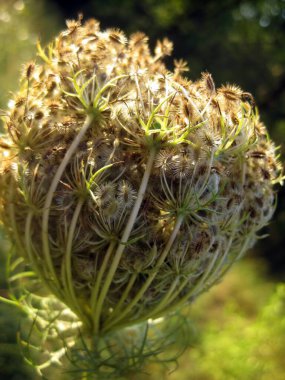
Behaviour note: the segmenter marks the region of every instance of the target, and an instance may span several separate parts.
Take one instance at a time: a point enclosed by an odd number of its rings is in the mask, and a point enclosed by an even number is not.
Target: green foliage
[[[32,368],[27,367],[17,345],[15,333],[19,327],[18,318],[18,314],[9,306],[3,305],[1,302],[0,309],[0,354],[0,374],[2,379],[9,380],[17,380],[33,378]]]
[[[24,360],[18,348],[16,340],[16,332],[19,328],[19,320],[20,316],[19,311],[15,308],[0,302],[0,377],[6,380],[11,380],[32,379],[32,370],[24,364]],[[6,276],[5,274],[6,262],[5,254],[9,248],[5,241],[1,232],[0,233],[0,240],[1,244],[0,257],[0,297],[8,297],[8,292],[6,288]]]
[[[193,340],[194,337],[192,329],[186,318],[179,315],[175,315],[160,323],[146,323],[129,328],[120,330],[102,337],[94,337],[94,339],[88,341],[82,337],[78,344],[67,352],[70,367],[67,372],[71,378],[77,379],[80,374],[85,374],[84,379],[96,380],[113,379],[119,380],[136,378],[145,374],[149,375],[150,371],[148,369],[151,365],[160,366],[160,368],[173,368],[177,367],[177,360],[188,344],[187,338]],[[177,339],[180,339],[180,344],[177,344]]]
[[[284,343],[285,321],[285,286],[281,284],[276,286],[267,282],[259,275],[262,270],[259,266],[249,261],[237,266],[222,284],[194,304],[190,311],[193,322],[199,329],[199,343],[189,350],[180,361],[181,365],[180,370],[168,379],[177,380],[191,379],[200,380],[240,380],[244,379],[253,380],[265,380],[276,379],[280,380],[284,378],[284,358],[285,350]]]

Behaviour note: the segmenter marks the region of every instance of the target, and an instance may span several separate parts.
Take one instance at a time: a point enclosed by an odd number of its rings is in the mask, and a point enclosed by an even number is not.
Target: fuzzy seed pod
[[[21,88],[13,100],[6,121],[6,136],[1,140],[0,195],[0,215],[6,229],[18,250],[49,290],[72,310],[92,332],[101,333],[163,315],[185,304],[217,282],[225,272],[256,240],[258,231],[267,224],[274,210],[274,184],[281,181],[281,168],[275,156],[275,147],[261,124],[251,95],[232,85],[216,89],[211,73],[203,73],[200,80],[191,83],[179,75],[188,68],[177,60],[175,73],[168,72],[160,58],[171,54],[172,44],[166,39],[158,43],[153,56],[143,33],[134,34],[129,40],[117,29],[100,31],[98,22],[90,21],[82,25],[80,20],[67,22],[68,29],[60,34],[46,51],[39,46],[41,61],[27,66]]]

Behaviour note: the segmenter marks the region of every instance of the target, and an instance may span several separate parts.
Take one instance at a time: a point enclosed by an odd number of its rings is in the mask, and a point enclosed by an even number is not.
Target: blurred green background
[[[58,0],[0,0],[0,108],[5,109],[11,93],[17,89],[19,74],[23,63],[36,55],[36,43],[38,36],[44,45],[62,29],[66,18],[76,18],[79,11],[83,13],[85,18],[94,17],[100,20],[103,28],[119,27],[129,34],[140,29],[149,35],[151,46],[158,39],[166,36],[174,42],[174,57],[187,60],[191,69],[188,75],[192,79],[197,79],[201,71],[207,70],[212,74],[217,86],[228,82],[240,85],[244,90],[252,93],[272,137],[281,147],[281,152],[284,158],[285,118],[285,0],[258,0],[254,1],[234,0],[204,1],[192,0],[103,0],[70,1]],[[285,380],[285,288],[283,284],[285,271],[284,237],[285,225],[285,192],[283,188],[279,194],[279,201],[274,220],[264,232],[271,236],[257,244],[253,251],[227,275],[223,282],[203,296],[185,312],[194,328],[190,346],[180,359],[178,369],[169,375],[169,369],[153,366],[146,369],[149,374],[145,379],[200,380],[270,380]],[[11,307],[0,304],[0,378],[4,380],[26,380],[39,378],[24,363],[16,344],[16,335],[21,315]],[[5,257],[8,247],[1,234],[0,271],[0,296],[7,296],[5,277]],[[173,57],[167,62],[171,69]],[[178,348],[180,343],[177,337]]]

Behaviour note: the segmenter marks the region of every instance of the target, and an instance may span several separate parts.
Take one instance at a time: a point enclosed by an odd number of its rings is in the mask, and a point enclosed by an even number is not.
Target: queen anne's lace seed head
[[[117,28],[101,32],[98,21],[90,20],[81,26],[81,19],[67,22],[68,29],[60,34],[46,50],[38,46],[42,63],[30,63],[25,66],[20,90],[9,103],[9,111],[6,121],[6,134],[1,140],[1,218],[16,246],[48,288],[76,313],[90,329],[98,332],[160,316],[191,300],[218,281],[222,275],[255,241],[259,230],[268,223],[275,207],[273,184],[281,181],[281,169],[275,155],[275,148],[258,116],[253,97],[236,86],[226,85],[216,90],[212,75],[204,72],[200,81],[191,82],[180,76],[187,68],[185,62],[177,61],[174,74],[166,69],[160,58],[171,54],[172,44],[166,39],[158,43],[152,56],[144,33],[133,34],[129,40]]]

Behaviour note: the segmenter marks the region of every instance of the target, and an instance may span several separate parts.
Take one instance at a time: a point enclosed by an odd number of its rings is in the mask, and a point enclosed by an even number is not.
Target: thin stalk
[[[104,258],[103,262],[98,273],[95,284],[92,290],[90,302],[92,314],[96,315],[95,314],[96,310],[96,304],[98,296],[100,286],[102,283],[102,279],[105,272],[110,259],[112,253],[117,242],[113,241],[112,241],[109,246]]]
[[[30,244],[26,244],[24,245],[21,240],[18,230],[16,221],[15,220],[15,208],[13,203],[12,202],[12,196],[14,192],[14,188],[10,185],[10,190],[9,195],[10,193],[8,210],[12,228],[13,230],[13,235],[16,241],[17,249],[19,249],[24,257],[27,255],[33,265],[35,265],[35,268],[38,268],[37,263],[36,265],[35,260],[33,260],[32,254],[29,250]],[[61,299],[61,297],[57,294],[57,290],[48,282],[44,275],[41,276],[41,277],[45,283],[45,285]],[[25,239],[29,242],[27,231],[27,224],[25,227]],[[32,220],[32,216],[28,216],[27,219],[28,226],[30,226],[31,220]],[[26,245],[26,246],[28,248],[28,252],[22,248]],[[28,227],[29,229],[29,234],[30,232],[30,227]],[[41,273],[40,269],[38,272]]]
[[[43,271],[40,267],[35,257],[34,258],[33,250],[31,234],[31,227],[33,216],[34,216],[32,211],[29,211],[29,212],[26,219],[25,228],[25,246],[27,251],[28,257],[32,265],[39,277],[44,283],[49,290],[52,291],[62,302],[62,298],[58,292],[56,287],[53,287],[52,283],[51,283],[47,280]]]
[[[87,115],[85,122],[82,127],[78,134],[73,141],[60,164],[50,186],[47,196],[45,201],[43,214],[42,219],[42,238],[43,252],[43,256],[46,262],[47,268],[49,269],[51,276],[55,282],[60,292],[61,287],[55,271],[52,259],[50,252],[49,239],[49,218],[51,206],[54,194],[66,167],[81,141],[83,137],[91,125],[94,118],[90,115]]]
[[[214,256],[210,261],[209,264],[204,273],[200,278],[198,281],[188,294],[189,297],[193,295],[195,295],[195,292],[198,288],[198,292],[199,290],[205,283],[206,282],[209,275],[217,260],[220,253],[218,249]]]
[[[128,296],[137,278],[138,274],[139,273],[133,273],[121,297],[120,298],[119,302],[117,304],[115,309],[112,314],[112,318],[115,315],[114,312],[119,310],[124,303]]]
[[[119,330],[122,327],[126,327],[133,324],[138,324],[150,318],[154,319],[156,318],[152,318],[158,313],[164,313],[165,308],[167,308],[172,303],[172,299],[176,297],[172,297],[173,292],[174,292],[178,282],[178,278],[177,277],[175,281],[174,281],[169,289],[163,298],[155,308],[150,312],[134,320],[128,321],[127,323],[118,326]],[[181,288],[183,287],[179,287],[180,291],[176,293],[178,293],[179,294],[182,289]],[[185,285],[187,284],[183,283],[185,287]]]
[[[13,232],[13,235],[15,239],[17,247],[23,254],[23,256],[28,256],[23,248],[24,244],[23,246],[18,230],[15,216],[15,209],[13,201],[12,201],[14,193],[14,188],[11,182],[9,192],[9,200],[8,211],[11,224]]]
[[[109,324],[106,324],[105,329],[109,328],[115,324],[127,315],[143,296],[151,284],[155,277],[160,267],[163,263],[169,252],[176,238],[184,219],[184,215],[179,215],[177,219],[174,227],[170,237],[161,255],[154,268],[152,273],[151,273],[146,281],[134,298],[124,310],[120,313],[118,317],[114,319],[112,318]],[[114,312],[116,312],[116,308],[115,310]]]
[[[214,270],[209,277],[207,281],[211,281],[218,273],[220,270],[222,266],[224,261],[228,254],[231,246],[232,244],[233,239],[233,235],[231,235],[224,253],[221,258],[217,263],[216,268],[215,266]]]
[[[194,292],[198,289],[196,288],[200,289],[198,291],[202,288],[201,287],[200,285],[205,283],[205,281],[213,267],[217,259],[219,252],[218,250],[214,257],[210,262],[207,269],[202,276],[195,286],[184,296],[177,301],[176,303],[172,304],[167,308],[163,310],[163,313],[168,313],[184,305],[190,298],[190,297],[194,295],[197,296],[198,292]],[[155,315],[155,318],[158,318],[158,315]],[[177,295],[179,294],[177,291]]]
[[[76,207],[73,215],[68,233],[65,255],[65,264],[64,269],[65,267],[66,283],[67,288],[66,290],[67,300],[68,304],[71,304],[73,309],[76,310],[76,314],[80,317],[81,320],[85,325],[90,327],[90,321],[86,317],[81,308],[76,296],[73,283],[72,272],[72,247],[75,229],[77,224],[78,218],[80,214],[84,201],[83,199],[80,199]]]
[[[232,243],[235,234],[238,228],[238,225],[236,225],[234,229],[231,233],[231,236],[229,240],[226,248],[224,253],[222,257],[219,261],[215,269],[211,275],[210,277],[210,281],[212,280],[213,284],[215,281],[214,277],[218,274],[218,273],[221,269],[224,260],[229,253]],[[243,253],[247,245],[248,241],[250,237],[248,237],[245,242],[245,244],[242,249],[235,261],[239,259]],[[242,206],[242,204],[241,203],[236,212],[237,214],[239,213]],[[231,263],[230,263],[229,267],[231,267],[234,261]],[[219,274],[217,278],[221,277],[220,276]]]
[[[141,204],[143,200],[150,176],[156,154],[156,149],[152,148],[146,166],[146,167],[139,190],[137,196],[137,198],[133,207],[126,226],[119,244],[117,248],[116,252],[102,289],[98,300],[94,323],[95,330],[98,334],[99,329],[99,325],[100,317],[104,300],[107,294],[118,266],[128,240],[135,223]]]
[[[218,279],[224,276],[236,261],[237,261],[242,257],[246,250],[248,246],[248,243],[251,237],[250,235],[245,241],[243,246],[240,251],[235,260],[232,260],[228,266],[224,268],[217,277],[213,278],[215,276],[211,276],[210,280],[212,280],[212,282],[210,284],[210,286],[215,283]]]
[[[159,311],[155,312],[152,312],[151,317],[153,319],[159,318],[162,314],[166,314],[184,305],[189,299],[193,294],[199,285],[204,282],[206,278],[211,270],[217,258],[219,252],[217,252],[214,258],[210,263],[206,271],[198,282],[185,296],[181,298],[176,302],[172,303],[172,300],[176,298],[180,293],[183,289],[183,287],[187,285],[188,279],[183,282],[177,291],[176,293],[171,296],[171,299],[168,299],[168,308],[167,306],[166,308],[164,304],[164,309],[159,308]],[[142,322],[147,317],[143,316],[141,317],[127,322],[123,324],[117,325],[116,324],[116,328],[122,328],[128,326],[132,324],[136,324]],[[111,326],[111,324],[107,327],[112,327],[113,323]]]
[[[198,281],[200,282],[186,294],[181,298],[177,300],[177,302],[172,303],[179,295],[183,289],[186,287],[190,279],[186,278],[178,289],[171,297],[168,301],[168,306],[162,310],[161,308],[158,312],[152,313],[151,318],[154,319],[160,318],[160,317],[177,310],[181,307],[185,305],[197,288],[202,281]],[[126,321],[123,323],[116,325],[112,328],[107,331],[111,332],[116,331],[125,327],[128,327],[134,324],[138,324],[145,321],[145,316],[132,320]],[[236,260],[238,260],[243,254],[246,249],[250,237],[248,237],[245,242]],[[221,278],[231,267],[234,261],[224,269],[220,275]],[[196,297],[204,290],[200,288],[195,294]],[[214,263],[208,267],[207,273],[209,273],[214,264]],[[210,285],[212,285],[217,279],[216,277]],[[202,276],[204,280],[206,276]],[[217,253],[216,256],[217,258]]]
[[[177,290],[169,297],[168,301],[168,305],[171,305],[174,299],[175,300],[177,298],[184,288],[188,285],[189,281],[189,278],[186,278],[181,284]],[[161,310],[160,308],[159,313]]]
[[[176,288],[179,281],[179,280],[178,276],[173,282],[172,284],[160,302],[156,306],[146,317],[147,319],[152,317],[152,315],[162,310],[171,303],[171,297]]]
[[[151,313],[151,316],[146,315],[148,316],[143,315],[136,319],[126,321],[120,324],[115,324],[117,325],[108,327],[108,333],[116,331],[121,329],[127,327],[144,322],[146,319],[151,317],[153,320],[161,317],[173,311],[175,311],[182,306],[189,300],[190,296],[191,295],[187,294],[182,298],[180,299],[176,302],[172,303],[173,296],[172,295],[171,300],[168,300],[168,306],[164,307],[163,311],[161,309],[155,313]],[[182,285],[186,286],[186,280],[179,288],[179,293],[182,289]],[[176,294],[179,294],[177,290]]]
[[[177,302],[173,304],[168,308],[163,311],[163,313],[168,313],[175,310],[180,307],[184,305],[189,299],[193,293],[193,289],[190,289],[192,290],[188,293]],[[241,257],[244,252],[246,249],[249,238],[247,238],[245,243],[242,249],[236,260]],[[222,277],[231,267],[234,262],[234,260],[232,263],[225,268],[222,272],[219,277]],[[200,289],[196,292],[195,296],[197,296],[203,291]],[[211,284],[210,282],[210,287],[217,279],[216,277]],[[159,314],[154,317],[158,318],[162,315]],[[212,275],[211,278],[212,280]]]

